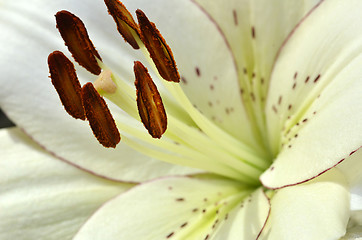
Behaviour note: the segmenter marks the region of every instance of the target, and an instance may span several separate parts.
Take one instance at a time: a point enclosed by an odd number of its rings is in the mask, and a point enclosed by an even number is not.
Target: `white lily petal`
[[[343,240],[349,240],[362,239],[362,179],[360,170],[362,166],[361,167],[362,153],[362,148],[355,153],[346,159],[340,164],[337,167],[345,176],[348,181],[350,187],[351,195],[351,204],[350,208],[351,210],[351,214],[347,228],[347,232],[345,236],[340,239]]]
[[[109,178],[127,181],[139,181],[165,175],[190,173],[196,171],[190,169],[168,164],[154,160],[135,151],[124,144],[119,144],[115,150],[105,149],[98,143],[89,127],[88,123],[72,119],[65,111],[48,77],[49,71],[46,62],[49,53],[57,49],[67,52],[56,27],[54,15],[58,10],[66,9],[73,12],[83,19],[96,46],[100,50],[100,54],[109,65],[114,66],[129,64],[129,72],[124,71],[122,77],[132,72],[132,60],[129,46],[125,44],[117,32],[111,18],[108,14],[103,1],[88,1],[84,0],[67,2],[58,0],[53,1],[37,0],[28,5],[28,1],[21,0],[19,1],[3,1],[0,10],[0,26],[2,33],[0,37],[1,47],[0,69],[4,77],[0,78],[1,89],[0,94],[0,105],[11,119],[45,148],[59,157],[87,170]],[[81,79],[89,81],[95,80],[96,77],[83,71],[78,71]]]
[[[291,1],[277,0],[279,1],[258,0],[233,0],[226,2],[222,0],[213,1],[203,0],[195,0],[201,7],[207,11],[210,17],[215,21],[226,40],[228,45],[231,49],[237,65],[238,77],[243,94],[243,101],[249,111],[249,118],[257,124],[259,128],[261,136],[265,133],[264,124],[263,107],[265,103],[267,89],[271,72],[276,55],[284,40],[301,19],[320,1],[318,0]],[[251,112],[254,107],[254,114]]]
[[[267,118],[270,140],[274,153],[280,152],[271,168],[262,175],[261,179],[264,185],[271,188],[277,188],[302,182],[317,176],[323,172],[339,163],[362,145],[361,137],[362,127],[362,82],[361,77],[362,51],[362,27],[359,23],[362,19],[360,12],[362,1],[341,2],[337,1],[325,1],[299,26],[282,50],[276,64],[272,77],[267,106]]]
[[[350,213],[349,210],[349,192],[347,182],[343,175],[337,169],[333,169],[307,183],[281,189],[277,191],[271,200],[271,213],[260,239],[277,240],[290,240],[288,239],[309,240],[313,239],[324,240],[337,239],[341,237],[345,234]]]
[[[226,215],[234,207],[240,204],[242,199],[249,195],[251,191],[238,183],[230,180],[212,178],[202,179],[180,178],[165,178],[146,183],[139,185],[127,192],[110,201],[97,211],[80,230],[74,240],[91,239],[156,239],[205,239],[208,235],[211,239],[211,234],[221,225],[225,222]]]
[[[347,233],[339,240],[358,240],[362,239],[362,210],[358,210],[360,211],[353,211],[351,212],[351,216],[348,224],[347,231]]]
[[[352,192],[360,193],[362,197],[362,177],[361,173],[362,165],[362,148],[361,148],[350,156],[348,157],[336,167],[341,170],[344,174],[348,180],[349,184],[352,189]]]
[[[236,208],[229,214],[228,219],[219,229],[216,235],[213,239],[218,240],[245,240],[256,239],[263,228],[269,215],[270,209],[270,204],[268,199],[261,188],[259,188],[249,197],[242,204],[240,208]]]
[[[133,186],[129,184],[114,182],[97,177],[56,159],[44,151],[17,128],[0,130],[0,150],[1,154],[0,165],[0,190],[1,194],[0,203],[0,239],[44,239],[48,240],[71,239],[80,227],[94,211],[109,199]]]
[[[230,134],[250,144],[255,144],[255,140],[252,134],[250,123],[245,113],[245,110],[241,100],[240,90],[236,66],[233,57],[232,53],[220,31],[220,30],[204,11],[192,1],[162,0],[156,0],[149,4],[142,0],[128,0],[122,1],[132,13],[138,8],[145,12],[151,21],[153,21],[162,34],[172,50],[182,79],[181,83],[183,88],[193,105],[216,124]],[[246,126],[241,130],[240,125]]]

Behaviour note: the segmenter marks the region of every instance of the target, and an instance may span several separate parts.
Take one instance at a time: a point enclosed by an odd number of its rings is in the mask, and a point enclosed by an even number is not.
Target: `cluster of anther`
[[[121,138],[115,122],[104,100],[97,91],[92,83],[88,82],[82,87],[77,77],[73,63],[60,51],[53,51],[48,58],[51,79],[65,109],[70,115],[77,119],[88,120],[94,134],[100,143],[106,147],[116,147]],[[104,0],[109,12],[116,23],[118,31],[129,44],[135,49],[139,49],[139,39],[145,45],[159,73],[166,81],[179,82],[180,77],[171,50],[160,33],[157,29],[154,23],[150,22],[144,13],[140,10],[136,11],[137,17],[139,24],[136,24],[132,16],[122,3],[117,0]],[[160,138],[166,130],[167,126],[167,118],[161,97],[146,68],[141,62],[135,61],[134,66],[137,107],[141,120],[151,136],[155,138]],[[83,23],[78,17],[71,13],[65,10],[57,12],[56,17],[57,27],[65,43],[76,62],[91,73],[97,75],[101,74],[102,70],[99,64],[102,60],[90,39]]]

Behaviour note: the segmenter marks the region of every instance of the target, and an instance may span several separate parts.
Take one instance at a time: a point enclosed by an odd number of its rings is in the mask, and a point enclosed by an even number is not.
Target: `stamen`
[[[138,20],[140,26],[141,38],[146,47],[150,54],[150,55],[156,66],[160,75],[167,81],[179,82],[180,78],[172,52],[170,48],[166,43],[164,39],[156,27],[154,23],[150,22],[146,16],[139,8],[136,12]]]
[[[114,120],[103,98],[99,94],[94,87],[92,83],[88,83],[83,86],[82,91],[83,105],[92,130],[98,141],[105,147],[111,147],[115,148],[120,140],[120,135],[117,128]]]
[[[81,91],[81,86],[78,80],[75,69],[73,64],[61,51],[55,51],[49,55],[48,60],[48,64],[52,81],[52,85],[53,84],[59,96],[64,107],[68,114],[77,119],[85,120],[85,114],[84,109],[82,104]]]
[[[162,134],[166,131],[167,125],[167,118],[166,114],[161,97],[146,68],[140,62],[136,61],[134,65],[134,70],[136,78],[135,82],[137,99],[137,105],[140,117],[145,127],[148,131],[151,136],[155,138],[161,138]]]
[[[56,17],[57,27],[66,45],[76,61],[90,72],[98,76],[101,72],[101,69],[98,64],[96,58],[101,59],[89,37],[86,29],[82,21],[78,17],[71,13],[67,11],[63,10],[58,12],[55,16]]]
[[[117,0],[105,0],[105,3],[108,9],[109,14],[111,15],[116,23],[119,33],[123,36],[124,40],[130,44],[134,49],[139,49],[139,44],[138,46],[137,41],[135,38],[135,34],[139,36],[139,29],[132,16],[130,13],[122,3]]]

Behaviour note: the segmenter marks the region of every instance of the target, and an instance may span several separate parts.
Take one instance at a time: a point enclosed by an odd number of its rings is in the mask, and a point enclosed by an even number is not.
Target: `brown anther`
[[[132,16],[130,13],[122,3],[117,0],[104,0],[105,3],[108,9],[109,14],[111,15],[116,23],[118,31],[122,36],[126,42],[127,42],[135,49],[139,49],[139,46],[135,38],[134,34],[137,34],[139,37],[139,29]]]
[[[150,22],[146,16],[139,8],[136,12],[138,20],[140,27],[141,38],[146,47],[150,54],[150,55],[156,66],[160,75],[167,81],[180,82],[180,76],[178,72],[176,64],[171,50],[162,36],[156,27],[154,23]]]
[[[78,80],[75,69],[73,64],[61,51],[55,51],[48,56],[48,64],[50,72],[50,76],[53,84],[66,111],[74,118],[79,119],[85,120],[85,114],[84,109],[82,104],[81,91],[81,86]]]
[[[100,143],[105,147],[111,147],[115,148],[120,140],[120,135],[113,118],[107,106],[105,101],[99,94],[94,87],[92,83],[88,83],[83,86],[82,91],[83,104],[86,114],[88,120],[91,128],[95,136]]]
[[[136,61],[134,65],[134,70],[136,78],[135,82],[137,98],[137,103],[139,114],[143,123],[145,127],[153,138],[161,138],[162,134],[166,131],[167,125],[167,118],[166,114],[161,97],[146,68],[140,62]]]
[[[98,76],[101,72],[101,69],[98,64],[96,58],[101,59],[100,55],[99,55],[89,37],[86,29],[82,21],[78,17],[71,13],[65,10],[57,12],[56,16],[57,27],[66,45],[76,61],[90,72]]]

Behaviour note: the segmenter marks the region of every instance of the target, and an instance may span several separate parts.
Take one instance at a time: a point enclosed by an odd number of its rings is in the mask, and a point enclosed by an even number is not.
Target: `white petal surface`
[[[4,77],[0,78],[1,89],[0,94],[0,105],[11,119],[45,148],[59,157],[87,170],[109,178],[127,181],[138,181],[168,174],[181,174],[195,172],[189,169],[171,165],[154,160],[134,151],[121,142],[115,150],[103,148],[97,141],[89,128],[88,123],[72,119],[64,110],[55,91],[50,82],[48,68],[46,63],[48,54],[57,49],[64,51],[69,56],[60,36],[55,27],[55,21],[54,14],[59,10],[66,9],[72,11],[83,20],[88,29],[90,37],[106,63],[111,67],[122,66],[122,77],[132,77],[132,68],[134,58],[139,55],[131,53],[131,49],[122,39],[117,32],[111,18],[108,14],[103,1],[88,1],[84,0],[74,1],[63,1],[59,0],[51,1],[42,0],[24,1],[3,1],[0,10],[0,27],[2,32],[0,36],[0,54],[0,69]],[[93,81],[96,77],[83,71],[78,71],[83,81]],[[123,69],[129,69],[128,73]]]
[[[258,189],[249,197],[242,203],[241,207],[235,209],[230,212],[228,219],[218,230],[217,235],[212,239],[219,240],[245,240],[256,239],[264,226],[268,217],[270,209],[270,204],[268,199],[265,195],[262,189]]]
[[[362,178],[361,174],[362,154],[362,149],[360,149],[355,153],[347,158],[340,164],[337,167],[344,175],[348,181],[350,187],[351,195],[351,214],[348,225],[346,235],[340,239],[345,240],[349,240],[362,239]]]
[[[241,200],[250,194],[251,190],[240,185],[239,183],[228,180],[218,179],[165,178],[142,184],[110,201],[97,211],[81,229],[74,240],[103,239],[156,239],[212,239],[212,235],[225,221],[229,221],[227,214],[232,208],[241,204]],[[254,210],[258,206],[253,206]]]
[[[109,181],[92,175],[62,162],[43,151],[17,128],[0,130],[0,191],[1,195],[0,202],[0,239],[38,240],[48,240],[71,239],[79,228],[96,209],[106,201],[131,187],[133,185]]]
[[[271,200],[271,214],[260,239],[277,240],[288,240],[292,239],[305,240],[323,240],[338,239],[345,234],[346,228],[350,213],[349,210],[349,192],[347,182],[343,175],[337,170],[333,169],[308,183],[281,189],[277,191]]]
[[[342,171],[348,180],[349,185],[351,188],[353,193],[354,192],[360,194],[362,197],[362,176],[361,172],[362,166],[362,148],[353,153],[352,155],[348,157],[336,167]]]
[[[362,51],[362,27],[359,23],[362,19],[360,12],[362,5],[362,1],[325,1],[304,21],[291,37],[282,50],[273,72],[266,111],[271,145],[275,155],[280,151],[272,167],[262,175],[261,179],[264,185],[271,188],[277,188],[302,182],[314,177],[334,166],[362,146],[362,81],[361,77]]]
[[[226,40],[233,53],[233,57],[237,65],[238,77],[243,94],[243,100],[245,105],[249,111],[249,117],[259,126],[261,135],[265,134],[264,125],[263,107],[265,103],[267,89],[269,84],[269,80],[274,61],[278,51],[287,36],[297,24],[320,0],[287,1],[281,0],[274,1],[264,0],[230,0],[226,2],[223,0],[193,0],[203,8],[216,23]],[[226,64],[222,63],[225,68],[230,67]],[[254,109],[254,114],[250,112]],[[242,122],[239,126],[243,126]]]
[[[358,240],[362,239],[362,210],[357,210],[359,211],[353,211],[352,210],[351,215],[347,228],[347,233],[340,239],[343,240]]]

